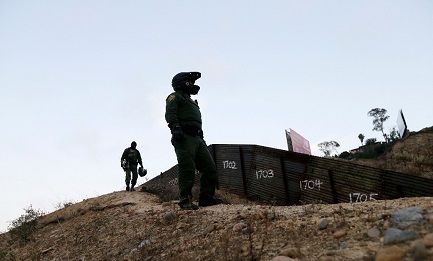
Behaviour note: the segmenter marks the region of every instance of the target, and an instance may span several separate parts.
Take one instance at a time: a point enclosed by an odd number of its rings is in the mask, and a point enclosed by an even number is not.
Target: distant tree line
[[[394,142],[401,138],[398,131],[395,126],[391,130],[389,134],[384,132],[384,122],[390,118],[387,114],[387,110],[383,108],[375,108],[370,110],[367,114],[368,116],[373,117],[373,131],[377,131],[381,132],[385,142],[381,143],[377,142],[377,138],[370,138],[365,140],[365,135],[361,133],[357,136],[361,143],[361,146],[358,152],[354,153],[350,153],[346,151],[340,154],[334,154],[333,158],[334,157],[349,159],[356,158],[375,158],[389,150]],[[332,140],[330,141],[326,141],[318,144],[319,150],[323,152],[325,157],[330,157],[333,152],[337,153],[337,149],[341,145],[337,142]]]

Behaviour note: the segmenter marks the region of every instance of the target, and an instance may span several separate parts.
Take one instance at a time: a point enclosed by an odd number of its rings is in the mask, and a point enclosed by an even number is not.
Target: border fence
[[[256,145],[216,144],[207,146],[217,166],[217,188],[251,199],[276,205],[298,205],[314,203],[324,203],[328,204],[341,203],[350,203],[410,197],[433,196],[433,180],[402,173],[365,166],[333,158],[324,158]],[[158,176],[148,181],[143,185],[145,190],[159,195],[166,200],[178,199],[178,183],[177,178],[178,166],[176,165]],[[199,184],[200,173],[196,172],[195,186]]]

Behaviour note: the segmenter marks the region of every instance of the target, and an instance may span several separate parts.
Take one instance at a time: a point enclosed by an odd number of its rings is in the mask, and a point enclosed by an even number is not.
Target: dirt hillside
[[[258,205],[223,191],[217,192],[226,199],[226,204],[203,208],[196,211],[181,211],[174,202],[163,202],[156,196],[139,190],[134,192],[118,191],[70,205],[41,217],[37,220],[36,228],[27,241],[10,233],[0,234],[0,260],[171,260],[319,260],[323,261],[352,260],[377,260],[381,261],[404,260],[433,260],[433,198],[406,198],[395,200],[348,203],[329,205],[277,206]],[[412,164],[416,175],[427,176],[432,174],[429,167],[432,159],[432,134],[425,134],[414,135],[396,145],[379,163],[388,168],[403,160],[397,157],[406,157],[406,167]],[[406,142],[413,144],[418,149],[408,148]],[[409,163],[416,158],[417,164]],[[425,165],[420,168],[420,161]],[[384,163],[393,160],[397,162]],[[418,156],[412,157],[415,152]],[[425,147],[426,151],[420,151]]]
[[[433,177],[433,127],[429,127],[415,133],[411,133],[403,139],[399,140],[394,144],[389,152],[381,156],[377,159],[371,160],[356,160],[355,163],[396,171],[432,179]]]

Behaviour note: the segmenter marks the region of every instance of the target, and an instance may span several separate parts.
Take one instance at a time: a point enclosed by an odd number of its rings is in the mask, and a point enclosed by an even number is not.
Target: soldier
[[[201,73],[197,72],[182,72],[175,75],[172,80],[172,86],[175,92],[171,93],[166,100],[166,110],[165,117],[172,134],[171,142],[174,147],[177,158],[179,170],[178,176],[180,196],[179,206],[183,209],[197,210],[198,206],[192,203],[192,189],[194,184],[196,168],[201,173],[200,186],[200,192],[198,205],[202,207],[220,204],[224,200],[214,197],[217,177],[216,170],[216,166],[208,150],[203,137],[201,113],[197,101],[191,100],[191,95],[196,95],[201,87],[194,85],[195,81],[201,77]]]
[[[137,168],[137,164],[139,164],[143,169],[142,160],[140,153],[136,148],[137,144],[134,140],[131,143],[131,147],[125,149],[121,157],[121,166],[125,172],[126,177],[125,178],[126,187],[126,191],[135,191],[134,187],[136,184],[138,176]],[[131,171],[132,173],[132,181],[131,178]],[[130,186],[130,181],[131,183],[131,189]]]

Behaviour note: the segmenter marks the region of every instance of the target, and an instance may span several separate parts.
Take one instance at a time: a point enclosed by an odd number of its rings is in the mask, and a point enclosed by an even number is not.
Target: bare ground
[[[380,260],[380,253],[391,246],[383,244],[383,235],[388,228],[393,226],[390,216],[393,211],[419,205],[424,209],[424,220],[409,229],[418,232],[426,249],[425,260],[433,260],[433,249],[430,249],[433,226],[431,215],[433,211],[433,198],[407,198],[395,200],[327,205],[283,206],[263,206],[246,203],[240,204],[226,204],[203,208],[196,211],[182,211],[173,202],[160,202],[156,196],[145,192],[125,192],[121,191],[89,199],[46,215],[40,219],[33,240],[24,244],[17,241],[12,241],[8,233],[0,235],[0,249],[5,253],[4,260],[270,260],[278,256],[301,260]],[[414,260],[416,239],[395,245],[403,254],[397,259],[381,259],[384,260]],[[320,230],[318,222],[325,219],[329,222],[326,228]]]

